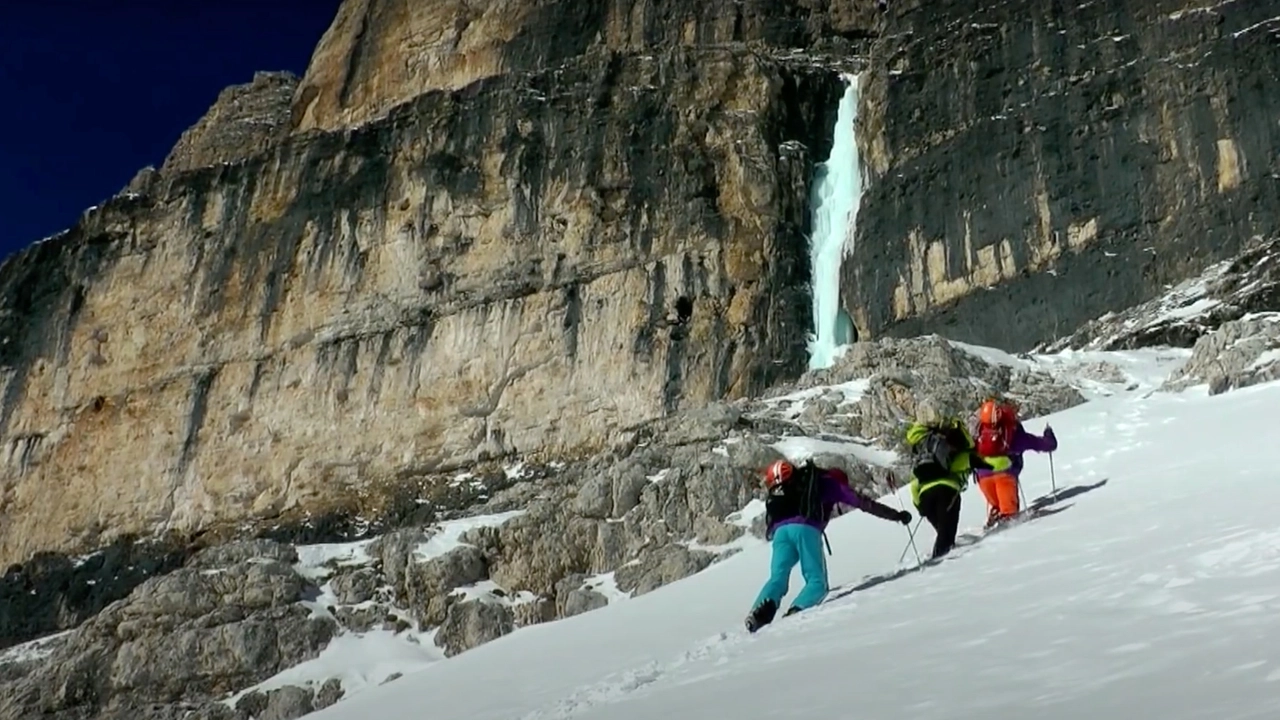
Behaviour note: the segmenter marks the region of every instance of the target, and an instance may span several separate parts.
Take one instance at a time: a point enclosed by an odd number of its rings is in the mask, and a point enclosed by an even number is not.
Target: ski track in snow
[[[1151,392],[1185,354],[1165,350],[1146,353],[1063,353],[1052,357],[989,357],[1005,363],[1030,363],[1061,375],[1101,359],[1115,360],[1126,376],[1121,384],[1098,381],[1090,403],[1040,419],[1054,426],[1062,444],[1053,462],[1059,498],[1045,514],[963,545],[939,563],[917,569],[902,527],[854,512],[831,523],[831,590],[826,603],[748,635],[741,622],[767,573],[769,546],[757,543],[693,576],[634,599],[553,623],[531,626],[314,714],[320,720],[419,718],[426,702],[433,717],[481,720],[622,720],[721,715],[739,720],[776,717],[849,716],[927,720],[1021,720],[1030,712],[1039,720],[1128,717],[1135,711],[1164,720],[1280,718],[1280,535],[1271,508],[1280,502],[1280,431],[1266,421],[1280,404],[1280,381],[1209,397],[1203,386],[1176,393]],[[1023,480],[1028,501],[1049,496],[1053,487],[1046,455],[1029,454]],[[980,531],[986,506],[972,486],[962,504],[961,536]],[[926,555],[934,539],[927,522],[916,532],[916,546]],[[801,586],[798,570],[792,575],[791,598]]]

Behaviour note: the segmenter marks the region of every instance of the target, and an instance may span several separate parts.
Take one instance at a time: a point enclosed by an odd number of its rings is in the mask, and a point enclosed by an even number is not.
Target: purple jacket
[[[900,512],[878,502],[855,493],[850,486],[840,480],[829,470],[820,470],[819,481],[822,485],[822,504],[826,520],[820,521],[806,519],[802,516],[795,516],[778,520],[768,526],[765,536],[771,539],[776,528],[790,524],[805,523],[823,532],[829,519],[839,514],[832,515],[837,505],[845,505],[887,520],[894,520],[899,516]]]
[[[1056,436],[1049,430],[1042,436],[1038,436],[1026,431],[1020,421],[1016,428],[1008,457],[1012,463],[1010,467],[1002,472],[1013,475],[1016,479],[1023,468],[1023,454],[1030,451],[1039,452],[1054,452],[1057,448]],[[979,479],[995,474],[993,470],[974,469]]]

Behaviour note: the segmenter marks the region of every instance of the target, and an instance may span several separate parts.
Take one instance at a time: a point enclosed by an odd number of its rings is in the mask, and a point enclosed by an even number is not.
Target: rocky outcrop
[[[253,691],[240,698],[235,704],[236,718],[248,718],[252,720],[293,720],[312,712],[321,710],[341,699],[343,693],[340,683],[335,680],[329,680],[318,691],[298,686],[286,686],[265,692]]]
[[[128,196],[163,193],[166,180],[189,170],[241,162],[265,152],[285,139],[291,131],[291,111],[292,101],[299,79],[289,72],[257,72],[250,83],[231,86],[223,90],[210,108],[198,122],[183,133],[160,167],[148,166],[138,171],[120,194]]]
[[[910,336],[932,331],[979,344],[1021,351],[1064,335],[1088,320],[1153,298],[1216,261],[1232,258],[1253,235],[1274,236],[1280,228],[1280,127],[1270,120],[1280,113],[1280,47],[1275,42],[1277,7],[1272,3],[1168,0],[1059,4],[1019,0],[1001,3],[955,2],[949,4],[890,2],[888,23],[862,82],[859,144],[868,174],[856,231],[856,244],[842,271],[845,305],[864,334]]]
[[[900,449],[905,425],[914,419],[930,420],[946,416],[966,417],[986,398],[996,394],[1016,403],[1022,417],[1038,417],[1069,408],[1086,401],[1077,389],[1029,364],[993,362],[939,336],[904,339],[891,338],[853,343],[831,368],[805,375],[799,382],[781,385],[760,400],[748,401],[744,407],[755,418],[795,424],[794,434],[814,436],[832,435],[843,443],[863,446],[860,454],[874,458],[877,446]],[[875,483],[885,479],[872,476]]]
[[[169,572],[181,566],[190,554],[190,547],[177,539],[152,541],[123,537],[102,549],[83,557],[71,557],[55,553],[38,553],[26,562],[10,566],[0,580],[0,648],[5,648],[28,639],[76,627],[114,602],[126,598],[134,588],[151,577]]]
[[[1164,389],[1178,391],[1194,385],[1207,384],[1210,395],[1280,379],[1280,313],[1271,312],[1251,315],[1225,323],[1215,331],[1199,338],[1194,346],[1191,357],[1173,373],[1165,384]]]
[[[7,260],[0,270],[0,385],[0,425],[9,460],[0,473],[0,563],[20,561],[39,550],[76,551],[161,527],[191,534],[237,523],[281,523],[334,515],[377,518],[414,510],[427,473],[506,455],[578,455],[596,452],[627,427],[720,397],[750,394],[798,368],[807,320],[804,199],[814,157],[823,156],[839,82],[826,72],[728,48],[647,55],[592,55],[544,73],[492,77],[461,90],[426,94],[357,131],[299,136],[247,161],[177,174],[151,194],[119,197],[89,213],[75,228]]]
[[[564,467],[533,482],[524,482],[498,493],[481,509],[480,519],[460,519],[436,530],[404,529],[370,541],[365,552],[373,561],[365,568],[336,572],[325,587],[345,606],[372,600],[389,608],[405,608],[409,619],[419,628],[438,627],[437,643],[452,655],[523,626],[589,610],[607,603],[607,599],[589,586],[593,580],[617,570],[616,585],[621,592],[635,596],[697,572],[734,549],[726,546],[746,532],[745,526],[732,524],[731,517],[752,499],[757,468],[783,455],[760,440],[738,412],[727,405],[715,405],[635,430],[614,455]]]
[[[319,653],[337,630],[332,618],[316,616],[301,603],[308,583],[278,557],[297,559],[290,548],[263,553],[262,546],[246,546],[195,557],[190,566],[142,584],[126,599],[115,603],[75,630],[39,664],[0,688],[0,718],[34,717],[69,718],[94,717],[180,717],[175,706],[210,702],[230,691],[252,685]]]
[[[222,91],[211,108],[197,123],[182,134],[160,169],[160,173],[175,173],[222,164],[236,163],[261,153],[281,140],[289,133],[291,101],[299,80],[295,75],[285,72],[257,72],[250,83],[231,86]]]
[[[1043,347],[1045,352],[1056,352],[1064,349],[1125,350],[1154,346],[1189,348],[1223,324],[1253,314],[1280,309],[1280,238],[1253,241],[1238,257],[1214,265],[1201,274],[1176,285],[1158,298],[1119,312],[1112,312],[1086,323],[1075,332]]]

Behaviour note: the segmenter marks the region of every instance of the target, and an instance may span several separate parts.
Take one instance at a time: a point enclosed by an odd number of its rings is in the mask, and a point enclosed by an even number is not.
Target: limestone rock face
[[[828,71],[727,48],[646,55],[596,54],[539,74],[491,76],[462,90],[431,92],[354,131],[300,135],[239,163],[162,174],[155,192],[121,196],[88,213],[74,229],[6,260],[0,275],[0,424],[6,455],[0,474],[0,564],[21,561],[37,550],[74,551],[161,527],[184,533],[333,515],[407,518],[430,491],[420,481],[424,473],[507,455],[581,456],[606,447],[622,429],[716,398],[747,395],[800,368],[808,320],[805,198],[814,156],[824,155],[839,83]]]
[[[160,173],[170,173],[240,161],[262,152],[289,133],[291,100],[299,80],[294,74],[283,72],[258,72],[250,83],[232,86],[222,91],[212,107],[198,123],[184,132],[160,168]],[[148,186],[138,184],[144,180],[136,179],[130,188],[140,192]]]
[[[862,84],[859,144],[868,172],[853,252],[842,265],[844,303],[863,334],[911,336],[935,331],[960,340],[1021,351],[1069,333],[1085,321],[1153,298],[1212,263],[1232,257],[1253,235],[1274,236],[1280,228],[1280,124],[1280,46],[1275,41],[1275,4],[1169,0],[1059,4],[1019,0],[1002,3],[971,2],[933,3],[889,2],[888,21]]]
[[[458,0],[347,0],[317,47],[295,96],[291,120],[296,130],[344,128],[377,119],[397,105],[429,91],[459,89],[479,80],[512,72],[541,72],[588,52],[646,53],[669,48],[713,48],[746,43],[786,49],[809,47],[829,33],[864,34],[876,23],[872,0],[835,1],[829,18],[823,1],[781,2],[774,0],[703,0],[699,2],[672,2],[668,0],[627,0],[605,3],[585,3],[572,0],[497,0],[481,3]]]

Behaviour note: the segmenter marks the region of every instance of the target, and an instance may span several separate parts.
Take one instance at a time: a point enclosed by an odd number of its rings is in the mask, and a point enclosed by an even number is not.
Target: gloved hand
[[[1046,425],[1043,436],[1051,447],[1050,452],[1052,452],[1057,449],[1058,444],[1053,430],[1050,426]]]
[[[912,517],[911,513],[903,509],[898,516],[897,520],[902,524],[909,525],[911,521]]]

